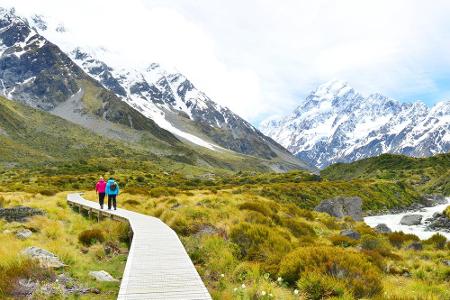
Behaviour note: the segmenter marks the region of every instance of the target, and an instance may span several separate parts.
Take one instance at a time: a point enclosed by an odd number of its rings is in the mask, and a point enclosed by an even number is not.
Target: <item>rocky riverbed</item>
[[[437,205],[425,207],[419,207],[412,210],[395,213],[390,212],[386,214],[365,217],[364,220],[369,226],[374,227],[380,224],[384,224],[393,231],[402,231],[406,233],[411,233],[416,235],[422,239],[426,239],[432,236],[434,233],[438,232],[446,236],[450,241],[450,228],[446,228],[447,224],[450,225],[442,214],[445,209],[450,203],[450,197],[446,197],[444,201],[439,201]],[[420,219],[417,217],[409,217],[412,215],[421,215],[420,222],[408,222],[412,219]]]

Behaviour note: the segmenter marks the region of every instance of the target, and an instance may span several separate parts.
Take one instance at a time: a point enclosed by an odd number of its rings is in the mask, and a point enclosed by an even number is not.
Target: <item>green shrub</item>
[[[345,292],[345,288],[343,284],[339,281],[332,277],[318,274],[311,273],[304,276],[298,281],[297,285],[302,292],[306,295],[306,299],[317,300],[326,299],[332,297],[339,297],[343,296]]]
[[[54,189],[42,189],[38,191],[40,192],[39,193],[44,196],[54,196],[58,191]]]
[[[138,201],[133,199],[129,199],[124,201],[123,200],[123,204],[127,204],[133,206],[139,205],[141,203]]]
[[[363,250],[365,249],[361,250],[361,253],[365,255],[368,261],[372,263],[374,265],[378,267],[380,271],[383,271],[385,268],[385,264],[383,255],[381,253],[383,252],[379,250]]]
[[[272,215],[272,211],[270,207],[266,204],[260,201],[254,202],[245,202],[240,205],[239,204],[239,209],[242,210],[249,210],[258,212],[264,215],[269,217]]]
[[[397,248],[401,248],[404,243],[408,241],[418,241],[420,240],[416,235],[412,234],[406,234],[402,232],[393,232],[388,234],[388,239],[391,244],[392,245]]]
[[[181,192],[178,189],[170,187],[156,187],[149,190],[149,194],[151,197],[158,198],[164,196],[175,196]]]
[[[444,214],[445,214],[447,218],[450,218],[450,206],[449,206],[444,210]]]
[[[286,219],[283,219],[282,222],[283,225],[288,228],[295,237],[306,236],[315,236],[316,234],[313,227],[308,224],[308,223],[290,218]]]
[[[267,225],[271,225],[272,224],[272,220],[269,218],[258,212],[254,211],[248,211],[245,215],[245,216],[244,220],[249,223],[255,223]]]
[[[0,196],[0,208],[2,208],[5,204],[5,200],[3,196]]]
[[[187,219],[183,216],[178,215],[176,216],[168,222],[168,225],[178,234],[185,236],[189,234],[190,232],[190,228]]]
[[[342,247],[346,248],[344,247],[356,246],[358,243],[358,241],[346,236],[336,235],[334,235],[329,238],[333,245]]]
[[[374,236],[370,235],[366,235],[362,237],[361,242],[361,248],[365,250],[371,250],[380,249],[382,243],[380,239]]]
[[[444,249],[446,245],[447,241],[446,237],[439,233],[436,233],[423,243],[432,245],[437,249]]]
[[[80,233],[78,238],[80,242],[84,245],[89,246],[93,244],[98,242],[102,243],[105,239],[104,235],[102,231],[98,229],[93,229],[91,230],[87,230],[83,231]]]
[[[280,259],[291,250],[291,244],[282,231],[260,224],[252,224],[244,222],[233,227],[230,232],[230,240],[239,247],[241,257],[250,260],[259,261],[263,262],[263,269],[273,274],[278,270]]]
[[[368,261],[363,254],[335,247],[301,247],[290,253],[282,259],[280,266],[279,275],[291,284],[302,278],[308,274],[314,274],[333,277],[341,282],[358,298],[365,297],[371,297],[379,294],[382,290],[379,270]]]

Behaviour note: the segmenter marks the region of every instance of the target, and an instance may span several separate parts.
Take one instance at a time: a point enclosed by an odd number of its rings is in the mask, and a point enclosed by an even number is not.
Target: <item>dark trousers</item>
[[[111,209],[111,202],[115,210],[117,206],[116,201],[116,196],[118,195],[108,195],[108,209]]]
[[[99,203],[101,207],[102,209],[104,205],[105,193],[98,193]]]

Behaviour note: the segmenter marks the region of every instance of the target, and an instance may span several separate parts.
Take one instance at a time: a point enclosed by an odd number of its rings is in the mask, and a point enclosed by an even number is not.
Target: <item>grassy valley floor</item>
[[[65,191],[74,190],[87,191],[85,198],[95,201],[96,196],[92,189],[98,175],[113,176],[119,181],[123,192],[119,198],[119,205],[124,208],[160,218],[177,232],[214,299],[450,299],[450,250],[448,241],[437,235],[426,241],[418,241],[416,236],[397,233],[381,234],[361,222],[355,222],[349,218],[339,219],[311,210],[322,200],[337,196],[361,196],[365,211],[407,206],[422,199],[422,190],[405,178],[328,178],[299,171],[281,174],[269,173],[207,173],[185,169],[165,169],[155,165],[130,161],[103,161],[90,160],[51,168],[9,169],[0,173],[3,206],[27,205],[44,209],[48,214],[43,217],[34,217],[25,223],[9,223],[2,221],[0,226],[0,267],[20,270],[22,258],[18,253],[27,246],[35,245],[54,252],[69,266],[63,270],[82,284],[100,289],[100,295],[90,294],[85,299],[114,299],[119,287],[117,283],[101,284],[88,277],[89,270],[103,270],[120,279],[126,258],[126,229],[119,223],[110,222],[95,223],[73,212],[65,204]],[[35,232],[29,240],[21,241],[4,230],[14,231],[22,227],[31,227]],[[95,236],[104,236],[88,246],[78,235],[89,229],[98,229]],[[5,296],[11,292],[8,287],[21,276],[0,278],[0,286]],[[359,232],[359,240],[340,235],[344,229]],[[105,246],[112,243],[121,251],[113,255],[105,253]],[[18,271],[7,273],[29,276]],[[422,250],[413,250],[419,244]]]
[[[84,295],[67,295],[67,299],[116,299],[119,288],[119,282],[99,282],[89,276],[90,271],[105,270],[116,278],[121,278],[127,258],[127,247],[128,227],[120,223],[106,220],[98,223],[73,212],[66,202],[66,193],[59,193],[53,196],[45,196],[20,192],[13,192],[9,193],[0,193],[1,204],[5,207],[11,207],[19,205],[43,209],[47,215],[30,217],[27,222],[7,222],[0,219],[0,298],[5,299],[20,298],[18,280],[23,279],[29,279],[42,285],[50,284],[56,289],[60,288],[55,283],[56,276],[63,273],[75,279],[78,285],[98,291],[88,293]],[[23,250],[31,246],[39,247],[51,252],[58,256],[67,266],[58,270],[52,270],[44,267],[20,254]],[[92,241],[80,241],[79,236],[84,232],[99,229],[103,234],[104,239],[101,243]],[[30,238],[23,240],[16,237],[15,233],[22,229],[30,229],[33,233]],[[51,299],[43,290],[35,292],[33,299]],[[106,254],[105,249],[107,245],[111,248],[119,250],[117,252]],[[59,299],[64,296],[56,294],[52,298]],[[97,236],[98,241],[103,239]]]

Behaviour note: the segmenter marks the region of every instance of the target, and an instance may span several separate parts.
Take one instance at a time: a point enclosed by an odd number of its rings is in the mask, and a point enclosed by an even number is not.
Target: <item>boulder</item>
[[[31,246],[33,247],[29,247],[22,251],[22,254],[31,258],[34,259],[38,260],[41,265],[41,266],[49,268],[56,268],[54,269],[65,267],[66,265],[54,254],[46,250],[37,247]]]
[[[361,198],[357,197],[336,197],[328,200],[324,200],[318,205],[315,208],[316,211],[327,213],[332,216],[339,218],[343,217],[348,216],[352,217],[355,221],[363,221],[362,210],[362,202]]]
[[[32,231],[28,229],[21,229],[23,230],[19,230],[16,234],[16,237],[22,240],[28,239],[32,235]]]
[[[374,229],[379,233],[389,233],[393,231],[386,225],[387,224],[382,223],[378,224]]]
[[[411,243],[407,248],[408,250],[412,250],[419,251],[423,249],[423,246],[421,242],[415,241]]]
[[[417,225],[421,224],[421,223],[423,216],[418,214],[409,214],[411,215],[406,215],[401,218],[400,223],[402,225],[412,226],[410,225]]]
[[[441,231],[450,232],[450,218],[449,218],[444,214],[439,214],[435,213],[432,218],[427,219],[427,224],[428,222],[427,229],[428,229],[432,231]]]
[[[118,280],[112,277],[108,272],[102,270],[100,271],[93,271],[89,272],[89,275],[94,278],[98,281],[105,282],[117,282]]]
[[[27,220],[27,218],[32,216],[39,215],[44,215],[44,211],[39,209],[29,207],[21,206],[16,206],[18,207],[6,208],[0,208],[0,218],[2,218],[9,222],[15,221],[18,222],[23,222]]]
[[[443,195],[435,194],[431,195],[424,195],[422,199],[423,204],[428,207],[434,206],[447,203],[447,201]]]
[[[442,263],[445,265],[450,267],[450,260],[442,260]]]
[[[353,230],[347,229],[349,230],[345,230],[341,231],[340,235],[343,236],[348,237],[355,240],[359,240],[360,238],[361,237],[359,232]]]

